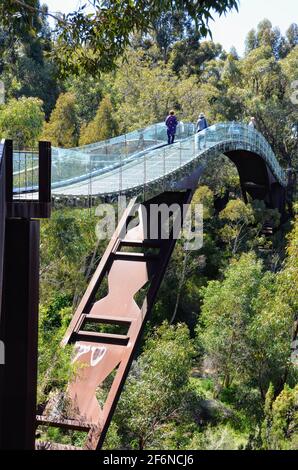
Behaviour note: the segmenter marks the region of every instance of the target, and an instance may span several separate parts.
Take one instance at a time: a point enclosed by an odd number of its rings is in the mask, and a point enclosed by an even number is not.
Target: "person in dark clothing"
[[[208,128],[208,123],[203,113],[201,113],[197,122],[196,131],[198,133],[199,133]],[[201,138],[198,137],[198,150],[201,150]]]
[[[203,113],[201,113],[197,122],[197,132],[200,132],[205,129],[208,128],[208,123]]]
[[[165,123],[167,127],[168,143],[169,145],[174,143],[175,136],[178,123],[177,116],[176,118],[175,113],[172,109],[169,114],[165,122]]]

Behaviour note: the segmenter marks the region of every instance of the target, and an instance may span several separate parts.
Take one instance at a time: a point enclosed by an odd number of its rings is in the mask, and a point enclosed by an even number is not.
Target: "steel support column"
[[[39,279],[39,223],[37,219],[50,217],[51,207],[51,145],[47,142],[39,142],[39,199],[26,199],[18,198],[13,192],[13,142],[7,140],[2,148],[2,160],[0,176],[1,183],[0,194],[0,208],[1,222],[0,239],[3,250],[0,254],[3,267],[3,284],[0,288],[2,294],[0,326],[0,338],[5,344],[5,364],[0,366],[0,449],[34,449],[34,443],[36,424],[36,409],[38,325]]]
[[[7,219],[6,224],[6,242],[4,264],[4,279],[3,302],[1,329],[1,336],[5,344],[5,364],[1,378],[4,382],[0,385],[2,389],[1,432],[1,438],[0,449],[34,449],[37,372],[38,307],[39,289],[39,221],[22,219]]]

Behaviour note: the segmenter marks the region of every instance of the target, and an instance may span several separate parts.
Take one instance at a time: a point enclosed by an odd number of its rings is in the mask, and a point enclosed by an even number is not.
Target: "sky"
[[[228,52],[233,45],[241,56],[244,51],[244,45],[247,34],[252,28],[256,28],[257,24],[265,18],[268,18],[274,26],[279,26],[283,35],[291,23],[298,23],[298,4],[297,0],[240,0],[240,4],[239,13],[233,11],[222,17],[214,16],[215,21],[210,23],[214,42],[219,42]],[[41,3],[45,3],[49,6],[49,10],[53,12],[59,11],[63,13],[66,13],[74,10],[80,2],[79,0],[41,0]]]

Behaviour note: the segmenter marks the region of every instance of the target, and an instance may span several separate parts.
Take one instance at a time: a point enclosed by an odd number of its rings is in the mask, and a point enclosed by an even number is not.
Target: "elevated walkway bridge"
[[[132,196],[145,191],[147,195],[155,195],[163,191],[178,188],[184,178],[190,179],[205,168],[209,160],[221,154],[228,156],[235,164],[238,170],[244,198],[249,194],[254,198],[263,199],[272,207],[282,207],[284,189],[287,184],[287,178],[266,139],[256,130],[242,123],[228,122],[214,125],[198,134],[194,134],[195,126],[190,123],[179,123],[175,144],[167,146],[166,126],[162,123],[102,142],[72,149],[52,148],[52,196],[56,197],[99,197],[103,199],[112,199],[121,194]],[[37,157],[27,152],[14,153],[14,192],[16,197],[35,198],[38,172]]]
[[[166,126],[162,123],[106,141],[74,149],[52,149],[52,165],[48,164],[50,151],[49,143],[40,143],[39,157],[33,152],[13,152],[11,141],[0,147],[0,280],[7,288],[0,290],[4,296],[1,324],[7,344],[7,355],[10,365],[3,373],[2,384],[6,384],[4,398],[0,398],[2,422],[0,437],[3,446],[44,449],[76,449],[72,446],[38,440],[34,445],[35,431],[39,425],[85,432],[87,436],[82,448],[92,450],[101,448],[147,320],[150,316],[158,291],[177,240],[177,219],[181,230],[185,216],[184,207],[189,205],[205,168],[211,160],[222,154],[226,155],[237,167],[244,200],[248,202],[248,197],[264,200],[267,206],[285,212],[287,177],[267,141],[258,131],[242,123],[229,122],[216,124],[196,135],[193,123],[180,123],[174,145],[167,145]],[[71,343],[74,347],[73,362],[77,363],[79,373],[68,385],[66,393],[67,410],[62,415],[63,403],[48,402],[35,418],[35,399],[33,391],[36,387],[38,293],[38,218],[50,216],[50,187],[54,198],[94,201],[113,201],[122,193],[131,198],[64,336],[62,347]],[[155,237],[145,229],[150,225],[150,207],[162,204],[168,208],[169,237],[162,237],[162,224],[158,218]],[[23,406],[23,399],[13,399],[14,390],[29,398]],[[107,282],[109,292],[104,297],[99,294],[103,282]],[[98,402],[98,392],[104,388],[105,402]],[[15,433],[15,422],[19,429],[27,431]],[[25,378],[17,372],[27,370]],[[26,252],[26,263],[22,253]]]

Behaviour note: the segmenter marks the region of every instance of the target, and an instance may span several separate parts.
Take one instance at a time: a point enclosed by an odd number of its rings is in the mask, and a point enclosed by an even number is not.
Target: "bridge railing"
[[[286,177],[285,173],[280,166],[274,153],[271,147],[263,135],[257,130],[245,124],[236,122],[227,122],[221,123],[212,126],[205,131],[204,131],[206,140],[212,142],[214,138],[218,141],[233,142],[241,144],[241,145],[246,144],[247,146],[260,154],[268,164],[271,169],[277,178],[282,184],[286,185]]]
[[[230,122],[213,125],[199,133],[178,142],[171,146],[169,146],[146,153],[144,157],[143,167],[135,167],[134,174],[124,171],[121,179],[123,191],[135,186],[146,185],[159,181],[163,178],[168,177],[172,174],[179,174],[179,171],[183,171],[183,167],[187,165],[194,160],[204,159],[207,154],[210,159],[210,152],[207,152],[212,148],[216,149],[215,154],[225,150],[240,149],[245,149],[257,153],[262,156],[280,183],[286,186],[286,176],[284,172],[281,168],[270,146],[264,137],[256,130],[242,123]],[[102,189],[105,190],[105,183],[102,181]],[[93,192],[96,193],[96,188],[93,184]]]
[[[142,156],[144,152],[167,143],[167,135],[166,128],[164,123],[159,123],[154,125],[110,139],[105,141],[70,149],[52,148],[52,188],[55,188],[89,179],[115,169]],[[14,153],[14,189],[16,193],[35,191],[37,187],[38,169],[38,154],[35,150],[16,152]],[[177,139],[183,139],[188,137],[194,133],[194,125],[190,123],[181,123],[177,127]]]
[[[18,194],[24,192],[24,193],[29,192],[34,188],[38,188],[39,180],[39,155],[38,148],[31,148],[33,149],[19,150],[14,148],[13,155],[13,178],[14,198],[16,198]]]
[[[234,122],[224,122],[213,125],[198,134],[194,134],[195,126],[189,123],[179,125],[175,143],[171,146],[165,145],[167,141],[166,126],[162,123],[134,132],[105,141],[74,149],[54,149],[52,164],[52,188],[56,194],[91,197],[101,194],[113,194],[147,186],[149,184],[163,184],[163,179],[178,176],[190,162],[203,160],[226,150],[241,149],[252,151],[262,156],[279,182],[283,185],[287,184],[285,173],[281,168],[268,142],[258,131],[242,123]],[[34,181],[35,175],[35,157],[20,153],[14,157],[18,163],[19,176],[14,189],[18,193],[24,190],[34,191],[36,189]],[[28,182],[28,174],[32,181],[32,188]],[[20,162],[20,158],[27,159],[27,163]],[[26,185],[22,186],[23,179],[27,180]]]

